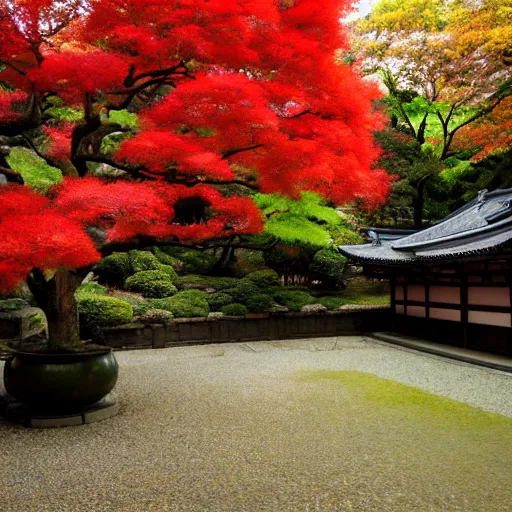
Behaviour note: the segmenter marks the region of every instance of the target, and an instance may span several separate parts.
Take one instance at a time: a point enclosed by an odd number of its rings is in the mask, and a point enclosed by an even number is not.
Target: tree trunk
[[[417,196],[413,204],[414,214],[414,229],[421,229],[422,225],[423,212],[424,206],[424,195],[425,181],[421,181],[417,188]]]
[[[78,313],[77,303],[74,294],[84,278],[81,272],[74,272],[62,267],[57,270],[52,278],[46,282],[43,274],[39,271],[34,271],[28,283],[38,305],[45,313],[47,318],[49,334],[49,344],[51,348],[64,348],[80,340]]]

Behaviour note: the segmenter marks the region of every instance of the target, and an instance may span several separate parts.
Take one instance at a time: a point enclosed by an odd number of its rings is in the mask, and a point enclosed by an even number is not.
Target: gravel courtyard
[[[376,511],[467,511],[484,512],[512,510],[512,375],[403,350],[356,336],[312,340],[248,343],[119,352],[120,376],[116,391],[122,408],[119,416],[101,423],[64,429],[30,430],[0,424],[0,508],[1,512],[52,511],[80,512],[127,511]]]

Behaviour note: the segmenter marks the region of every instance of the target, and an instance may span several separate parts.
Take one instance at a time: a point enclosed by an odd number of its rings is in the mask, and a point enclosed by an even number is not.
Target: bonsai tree
[[[0,184],[0,289],[9,291],[25,280],[48,319],[50,346],[61,348],[79,340],[78,316],[74,292],[92,266],[111,252],[158,245],[196,245],[221,243],[233,236],[258,234],[263,228],[263,215],[244,189],[299,198],[302,191],[315,192],[334,205],[361,199],[370,207],[384,201],[388,190],[388,175],[372,166],[379,152],[370,133],[380,124],[371,104],[378,90],[355,75],[349,66],[335,64],[335,51],[347,45],[339,20],[351,8],[348,0],[313,1],[182,0],[70,0],[66,2],[45,0],[34,2],[11,1],[0,4]]]

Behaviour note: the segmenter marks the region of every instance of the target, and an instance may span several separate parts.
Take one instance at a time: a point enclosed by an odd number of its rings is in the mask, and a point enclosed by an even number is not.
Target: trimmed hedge
[[[132,307],[134,315],[138,316],[142,315],[151,308],[150,304],[147,301],[142,295],[129,292],[115,290],[110,293],[110,296],[114,297],[129,303]]]
[[[157,270],[161,264],[155,256],[155,255],[150,252],[146,251],[132,250],[129,254],[131,265],[131,272],[136,273],[149,270]]]
[[[139,272],[127,278],[125,282],[125,288],[131,291],[141,293],[146,297],[153,298],[159,298],[168,297],[175,294],[177,292],[177,288],[172,284],[171,279],[168,273],[162,270],[148,270]]]
[[[281,283],[281,279],[277,273],[273,270],[260,270],[248,274],[244,278],[248,279],[261,288],[265,288],[271,286],[279,286]]]
[[[342,274],[347,260],[341,253],[331,248],[327,248],[318,251],[314,256],[309,268],[312,275],[316,278],[322,281],[325,285],[335,287],[339,286],[342,281]]]
[[[92,329],[96,327],[106,327],[120,325],[130,323],[133,318],[133,310],[130,304],[122,300],[112,297],[102,295],[88,294],[85,293],[78,296],[77,300],[80,319],[80,324],[87,329]]]
[[[174,317],[172,313],[168,311],[160,309],[149,309],[142,315],[137,319],[143,323],[150,323],[165,324],[171,322]]]
[[[237,303],[233,303],[222,307],[221,312],[228,316],[236,316],[241,317],[245,316],[248,312],[248,311],[247,307],[242,304]]]
[[[207,274],[213,267],[217,261],[216,257],[206,252],[191,248],[183,247],[165,246],[159,248],[158,252],[156,251],[157,256],[162,263],[173,264],[169,261],[164,261],[164,257],[162,254],[169,256],[176,260],[178,260],[183,264],[178,268],[179,272],[185,274],[189,273],[196,274]]]
[[[261,294],[262,292],[261,288],[256,285],[255,283],[248,279],[243,279],[238,281],[236,287],[225,290],[225,292],[233,297],[236,302],[245,304],[252,296]]]
[[[206,299],[210,307],[210,310],[214,312],[219,312],[223,306],[233,303],[233,297],[230,295],[223,292],[218,292],[206,295]]]
[[[273,299],[271,296],[264,294],[258,294],[249,298],[246,303],[247,308],[250,313],[267,313],[274,303]]]
[[[278,303],[287,307],[292,311],[299,312],[303,306],[310,304],[314,304],[316,300],[313,296],[308,293],[304,291],[294,290],[287,290],[282,288],[278,290],[274,290],[274,298]]]
[[[156,299],[150,299],[149,302],[154,309],[160,309],[171,312],[175,318],[200,317],[204,317],[208,316],[210,309],[208,304],[205,298],[194,297],[189,295],[182,295],[188,292],[179,292],[181,293],[171,297]]]
[[[130,259],[128,253],[119,253],[115,252],[110,255],[102,259],[95,267],[95,272],[98,276],[100,283],[117,286],[122,285],[125,281],[132,273],[132,269]]]
[[[224,277],[206,276],[193,274],[178,277],[177,286],[182,289],[201,289],[212,288],[218,291],[236,287],[240,280],[236,278],[228,277]]]

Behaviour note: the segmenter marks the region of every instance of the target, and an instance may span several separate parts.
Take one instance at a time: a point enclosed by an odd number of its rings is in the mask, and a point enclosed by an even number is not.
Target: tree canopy
[[[339,19],[351,9],[349,1],[275,0],[210,0],[71,0],[64,2],[49,0],[10,0],[0,5],[0,172],[10,184],[0,187],[0,286],[7,290],[36,270],[42,287],[41,272],[62,267],[85,268],[116,248],[164,243],[198,244],[206,241],[259,233],[263,227],[263,215],[248,194],[226,193],[226,184],[299,200],[302,191],[315,192],[334,205],[358,199],[373,207],[384,201],[389,188],[389,176],[373,164],[380,153],[371,133],[382,121],[371,102],[380,95],[375,87],[362,81],[350,66],[335,63],[335,50],[348,47]]]

